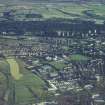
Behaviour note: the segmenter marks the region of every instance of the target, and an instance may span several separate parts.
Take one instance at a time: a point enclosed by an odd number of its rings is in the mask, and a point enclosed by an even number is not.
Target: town
[[[105,65],[105,23],[101,24],[97,24],[95,21],[77,20],[62,19],[56,20],[44,20],[40,14],[26,14],[26,18],[32,18],[28,20],[20,17],[16,18],[11,11],[1,12],[0,29],[0,105],[105,105],[105,69],[104,71]],[[33,21],[33,16],[35,18]]]

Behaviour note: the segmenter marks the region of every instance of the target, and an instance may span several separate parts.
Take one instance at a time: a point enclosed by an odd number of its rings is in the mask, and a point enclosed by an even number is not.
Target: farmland
[[[7,59],[7,63],[8,62],[10,66],[10,70],[11,74],[14,78],[14,79],[18,80],[19,79],[22,77],[22,74],[19,73],[19,66],[15,60],[13,59]]]
[[[43,87],[45,84],[43,80],[36,75],[31,73],[31,72],[27,70],[23,67],[23,63],[21,61],[13,59],[14,58],[9,58],[7,59],[2,59],[0,63],[0,82],[1,82],[0,86],[0,90],[3,90],[0,93],[1,97],[4,97],[7,102],[11,105],[12,104],[18,105],[22,103],[22,104],[26,105],[28,103],[33,103],[39,100],[38,99],[42,100],[41,99],[42,95],[46,95],[46,93],[43,88]],[[5,67],[9,66],[7,67],[9,68],[10,65],[10,70]],[[7,76],[8,78],[10,80],[7,80]],[[20,62],[22,63],[17,63]],[[5,75],[6,74],[8,75]]]
[[[103,4],[96,4],[98,3],[94,4],[90,3],[82,4],[66,3],[62,3],[56,4],[51,3],[53,4],[35,4],[19,5],[12,5],[8,6],[9,11],[10,10],[11,10],[15,11],[13,13],[16,19],[23,18],[24,20],[24,14],[30,14],[28,13],[35,14],[33,13],[37,14],[37,13],[42,15],[43,17],[43,19],[52,19],[56,18],[67,19],[74,19],[89,20],[96,21],[98,23],[102,23],[104,21],[105,17],[104,10],[105,12],[105,5]],[[6,7],[5,8],[5,4],[4,6],[0,6],[0,12],[4,11]]]

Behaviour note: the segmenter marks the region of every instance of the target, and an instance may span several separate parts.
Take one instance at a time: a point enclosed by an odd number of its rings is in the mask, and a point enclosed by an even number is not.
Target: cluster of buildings
[[[0,56],[3,57],[13,56],[22,60],[25,64],[25,68],[41,78],[46,82],[48,92],[50,92],[54,95],[53,99],[51,96],[50,98],[51,102],[45,101],[47,102],[42,102],[34,104],[36,105],[105,105],[105,95],[103,91],[105,90],[105,69],[104,71],[105,65],[105,34],[104,27],[105,29],[105,24],[102,25],[96,24],[93,22],[84,21],[80,21],[74,22],[75,21],[61,22],[57,22],[56,20],[52,21],[42,21],[38,20],[38,21],[30,20],[34,18],[36,19],[40,19],[43,17],[39,14],[31,13],[27,13],[27,11],[22,15],[23,17],[19,18],[21,20],[16,21],[15,19],[13,22],[14,16],[13,11],[7,11],[2,14],[0,14],[1,17],[6,19],[10,21],[1,21],[0,24],[0,35],[1,33],[0,42]],[[28,21],[24,20],[24,16],[28,18]],[[74,57],[76,54],[76,58],[72,59],[71,60],[73,54]],[[82,57],[86,57],[88,59],[82,59]],[[81,55],[79,57],[79,59],[77,55]]]
[[[59,97],[63,94],[68,91],[74,91],[79,94],[83,91],[91,93],[91,94],[88,101],[89,103],[91,98],[91,103],[88,105],[104,105],[105,101],[104,99],[105,95],[100,91],[103,91],[103,88],[105,85],[104,83],[102,88],[101,84],[100,86],[97,85],[103,83],[104,81],[104,77],[105,73],[104,69],[105,65],[104,52],[104,46],[105,46],[103,38],[98,38],[88,37],[87,39],[65,38],[61,38],[41,37],[11,37],[2,36],[0,40],[0,55],[4,57],[11,56],[13,56],[22,60],[25,62],[25,68],[35,74],[39,76],[46,82],[48,86],[47,90],[55,95],[55,98]],[[87,57],[89,59],[85,60],[72,60],[69,58],[73,55],[77,55],[76,54],[82,55]],[[52,102],[56,102],[51,105],[57,105],[57,100],[52,98]],[[80,105],[81,99],[79,98],[77,103]],[[46,103],[46,102],[42,105],[50,105],[51,103]],[[63,66],[59,68],[59,64],[60,62]],[[95,90],[95,95],[94,93]]]

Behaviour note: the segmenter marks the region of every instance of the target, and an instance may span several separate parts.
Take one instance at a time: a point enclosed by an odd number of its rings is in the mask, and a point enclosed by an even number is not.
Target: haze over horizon
[[[84,2],[97,2],[104,3],[105,1],[105,0],[0,0],[1,5],[3,3],[7,4],[10,3],[10,4],[15,3],[45,3],[43,2],[47,3],[51,3],[50,2],[52,3],[55,2],[59,2],[57,3],[62,2],[81,2],[79,3]]]

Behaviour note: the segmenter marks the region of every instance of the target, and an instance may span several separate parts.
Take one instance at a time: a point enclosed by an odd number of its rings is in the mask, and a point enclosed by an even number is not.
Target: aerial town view
[[[0,105],[105,105],[105,0],[22,0],[0,0]]]

